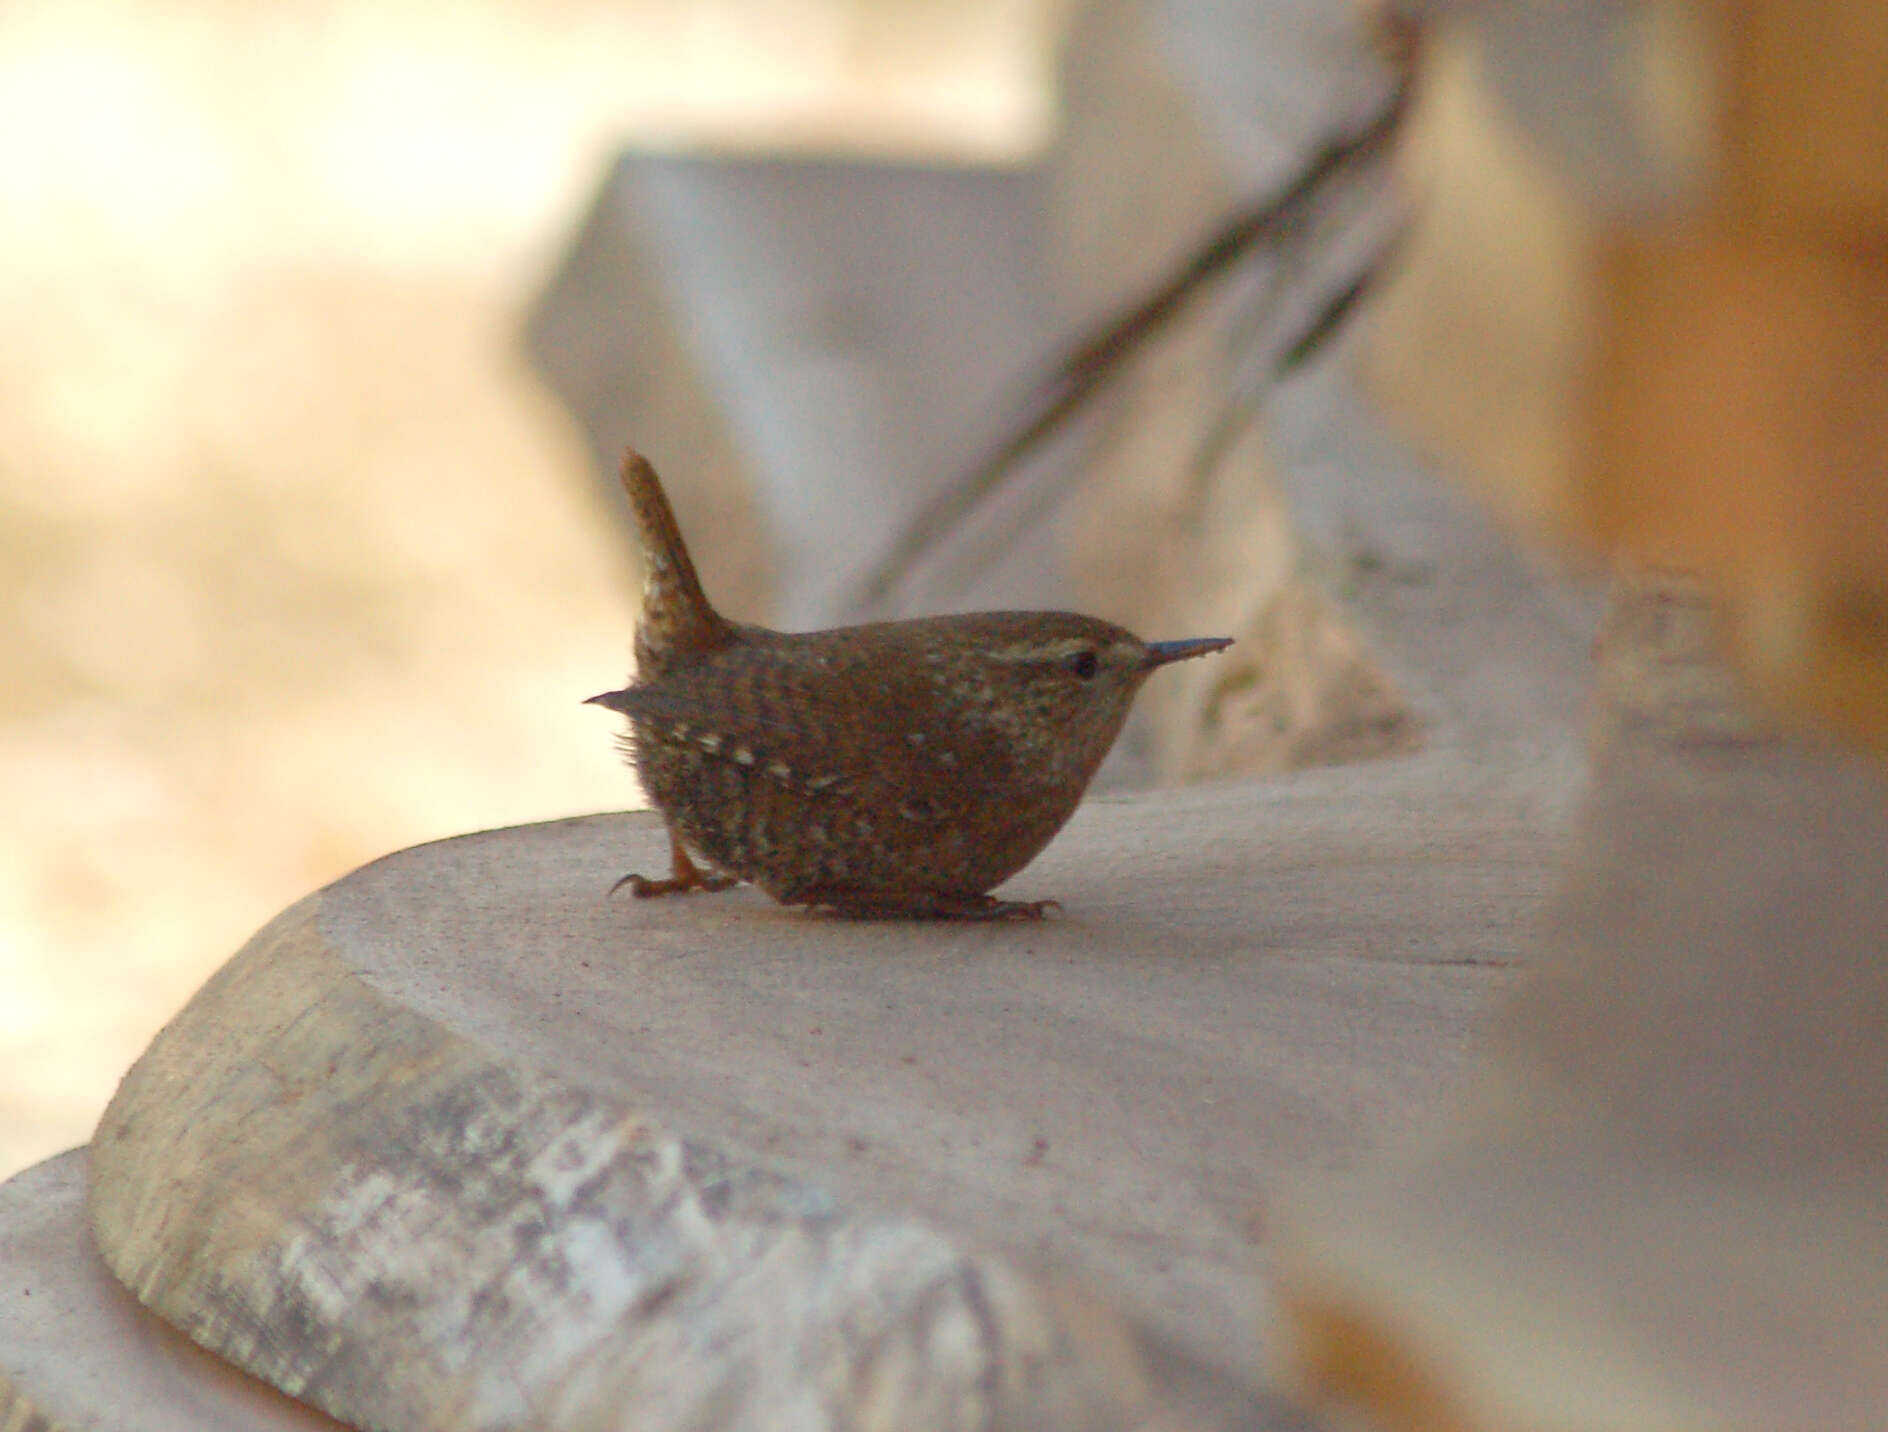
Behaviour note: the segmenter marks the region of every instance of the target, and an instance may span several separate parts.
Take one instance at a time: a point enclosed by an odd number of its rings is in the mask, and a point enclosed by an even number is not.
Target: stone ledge
[[[0,1427],[10,1432],[335,1432],[339,1424],[217,1360],[144,1310],[114,1281],[91,1247],[85,1220],[86,1152],[76,1150],[34,1166],[0,1186]]]
[[[863,925],[784,910],[748,893],[641,904],[603,894],[622,869],[656,864],[666,846],[653,816],[603,816],[466,837],[389,856],[290,909],[212,980],[129,1074],[94,1141],[93,1221],[107,1263],[148,1305],[220,1355],[351,1422],[396,1427],[749,1425],[788,1405],[866,1425],[1291,1426],[1257,1388],[1269,1317],[1261,1271],[1264,1190],[1275,1181],[1343,1163],[1375,1132],[1429,1104],[1495,989],[1559,848],[1556,794],[1426,757],[1277,783],[1092,803],[1020,883],[1020,894],[1054,894],[1069,912],[1040,926]],[[1250,839],[1261,799],[1274,837]]]

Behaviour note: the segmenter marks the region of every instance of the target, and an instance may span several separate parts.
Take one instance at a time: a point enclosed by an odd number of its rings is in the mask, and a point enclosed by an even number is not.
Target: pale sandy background
[[[734,147],[763,140],[1014,157],[1041,140],[1052,118],[1045,82],[1056,0],[626,0],[556,3],[495,0],[10,0],[0,16],[0,808],[0,1175],[85,1138],[123,1068],[202,979],[282,906],[370,858],[419,840],[632,802],[603,719],[577,702],[622,674],[632,617],[630,579],[570,426],[516,357],[517,327],[613,149],[626,140]]]

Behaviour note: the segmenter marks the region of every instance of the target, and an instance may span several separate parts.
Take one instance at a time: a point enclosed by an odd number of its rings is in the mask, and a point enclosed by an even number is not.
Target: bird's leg
[[[928,891],[906,891],[828,886],[799,891],[783,903],[817,906],[850,918],[869,919],[922,919],[984,921],[1011,920],[1041,921],[1050,908],[1060,912],[1062,906],[1054,899],[1027,902],[1000,900],[986,894]]]
[[[738,883],[733,877],[708,874],[695,865],[680,841],[671,830],[672,875],[667,880],[652,880],[636,873],[626,874],[611,887],[610,895],[627,885],[635,897],[640,899],[697,891],[711,893],[727,889]]]

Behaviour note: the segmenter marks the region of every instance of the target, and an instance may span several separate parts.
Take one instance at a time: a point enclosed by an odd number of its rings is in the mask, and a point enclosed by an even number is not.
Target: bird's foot
[[[613,895],[619,890],[627,886],[635,898],[642,899],[694,892],[715,893],[732,887],[739,882],[732,877],[703,875],[698,872],[694,878],[674,878],[652,880],[638,873],[628,873],[611,886],[609,894]]]
[[[1026,901],[998,900],[988,896],[979,898],[988,903],[940,908],[934,914],[934,918],[984,921],[1013,920],[1040,922],[1051,909],[1059,914],[1063,911],[1060,902],[1053,899]]]
[[[1061,901],[1057,899],[998,899],[993,895],[933,895],[933,904],[927,913],[934,920],[1039,920],[1051,911],[1061,915]]]
[[[672,872],[671,878],[654,880],[637,873],[626,874],[611,886],[610,896],[627,885],[635,898],[642,899],[694,892],[713,893],[727,889],[739,883],[734,877],[710,874],[697,867],[682,845],[671,834]]]
[[[826,887],[802,892],[787,902],[825,908],[845,917],[863,919],[888,919],[990,921],[1009,920],[1041,921],[1049,910],[1061,911],[1060,903],[1052,899],[1033,901],[1008,901],[987,895],[927,891],[909,892]]]

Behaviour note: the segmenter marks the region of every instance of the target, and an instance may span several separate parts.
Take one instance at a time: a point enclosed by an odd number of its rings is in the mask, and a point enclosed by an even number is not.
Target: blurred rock
[[[1325,438],[1281,459],[1326,480],[1343,467],[1367,464],[1378,486],[1443,520],[1424,473],[1326,373],[1252,411],[1252,359],[1240,350],[1267,264],[1213,289],[1109,381],[1096,402],[959,523],[936,522],[886,599],[862,608],[860,581],[899,535],[1004,432],[1003,421],[1077,334],[1090,332],[1186,256],[1242,196],[1278,183],[1298,154],[1293,144],[1227,143],[1225,74],[1210,105],[1144,5],[1111,0],[1082,7],[1063,51],[1064,131],[1038,164],[1013,172],[823,163],[797,158],[626,157],[612,173],[531,326],[533,352],[589,431],[603,466],[627,435],[662,461],[713,590],[735,614],[791,626],[972,607],[1049,606],[1091,610],[1150,636],[1226,631],[1240,642],[1212,673],[1189,673],[1145,701],[1104,782],[1191,779],[1378,756],[1413,748],[1438,708],[1423,655],[1378,646],[1397,626],[1370,610],[1389,588],[1351,575],[1376,564],[1438,584],[1473,605],[1486,573],[1458,574],[1426,553],[1424,529],[1369,519],[1310,533],[1282,492],[1272,409],[1314,411],[1333,425]],[[1245,56],[1253,74],[1277,81],[1282,128],[1303,145],[1368,103],[1375,80],[1362,29],[1300,15],[1299,45]],[[1196,61],[1214,32],[1233,50],[1251,38],[1232,13],[1178,4],[1166,16]],[[744,552],[778,553],[773,604],[743,607],[767,561]],[[1264,126],[1258,99],[1233,127],[1250,136]],[[1507,561],[1488,533],[1474,561]]]

